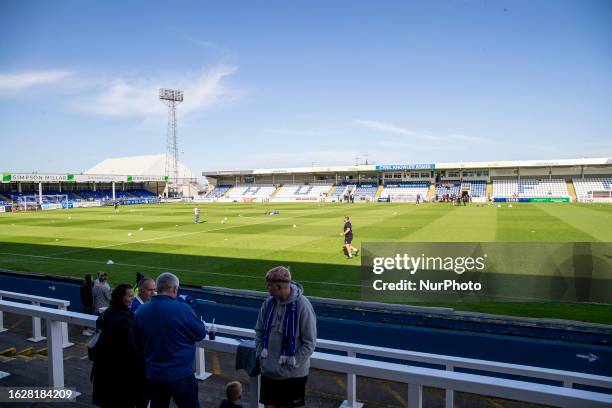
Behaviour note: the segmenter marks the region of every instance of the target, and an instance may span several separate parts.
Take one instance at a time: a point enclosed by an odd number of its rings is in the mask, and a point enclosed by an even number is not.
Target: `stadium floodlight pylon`
[[[178,152],[177,131],[176,110],[176,106],[182,102],[183,102],[183,92],[179,90],[160,88],[159,91],[159,99],[168,106],[168,114],[167,137],[165,163],[165,175],[172,181],[175,186],[178,184]]]

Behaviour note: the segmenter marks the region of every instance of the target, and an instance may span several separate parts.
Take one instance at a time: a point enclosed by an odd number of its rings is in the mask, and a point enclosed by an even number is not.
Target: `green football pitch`
[[[232,203],[201,203],[201,224],[194,224],[193,204],[177,204],[126,206],[115,211],[110,207],[19,213],[0,213],[0,269],[81,277],[101,270],[109,272],[111,284],[134,281],[136,271],[152,277],[166,270],[177,274],[185,284],[260,290],[265,290],[264,273],[274,265],[290,266],[294,278],[303,284],[307,295],[346,299],[360,299],[360,258],[346,259],[341,251],[343,215],[349,213],[355,233],[354,245],[375,241],[423,242],[612,242],[612,204],[560,204],[556,203],[514,204],[512,208],[471,204],[466,207],[454,207],[447,204],[342,204],[280,203],[258,204]],[[612,324],[612,305],[550,302],[483,302],[470,304],[436,304],[462,310],[522,316],[560,318]],[[279,215],[267,215],[274,210],[280,211]]]

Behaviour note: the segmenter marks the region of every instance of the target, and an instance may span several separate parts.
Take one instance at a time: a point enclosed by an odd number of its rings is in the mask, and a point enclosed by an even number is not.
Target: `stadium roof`
[[[391,171],[398,170],[423,170],[446,169],[480,169],[503,168],[532,167],[556,167],[579,166],[591,166],[612,165],[612,158],[583,158],[579,159],[541,160],[474,162],[427,163],[376,165],[364,165],[317,167],[285,168],[251,169],[252,170],[235,170],[203,171],[201,176],[206,176],[257,175],[269,174],[316,173]]]
[[[161,176],[165,175],[165,154],[154,155],[136,156],[106,159],[86,171],[85,174],[125,175],[125,174],[134,175],[154,175]],[[180,162],[178,164],[178,178],[196,178],[192,171]]]

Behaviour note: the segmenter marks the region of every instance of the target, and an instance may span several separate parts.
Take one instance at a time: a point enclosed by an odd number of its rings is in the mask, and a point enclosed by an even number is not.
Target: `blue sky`
[[[195,171],[219,169],[351,164],[356,156],[383,164],[612,156],[612,2],[608,1],[339,1],[246,2],[64,1],[0,1],[0,171],[83,172],[105,158],[165,152],[166,109],[157,99],[158,87],[183,88],[186,102],[179,106],[179,142],[182,160]]]

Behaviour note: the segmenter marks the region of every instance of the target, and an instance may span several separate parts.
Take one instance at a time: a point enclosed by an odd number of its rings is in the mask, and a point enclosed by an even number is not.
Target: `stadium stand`
[[[577,199],[580,201],[593,198],[595,196],[600,195],[605,196],[606,191],[608,195],[612,194],[612,178],[594,178],[576,179],[576,178],[572,180],[576,193]]]
[[[120,200],[122,199],[126,199],[137,198],[128,191],[122,191],[118,190],[116,191],[115,192],[115,198]],[[105,198],[112,198],[112,191],[110,190],[102,190],[103,193]]]
[[[69,201],[82,201],[108,199],[112,199],[112,190],[79,190],[75,191],[43,191],[43,203],[55,203],[64,201],[66,197]],[[158,196],[154,193],[143,189],[127,190],[126,191],[116,190],[115,195],[117,200],[135,199],[154,198]],[[0,192],[2,196],[10,200],[10,201],[1,200],[5,203],[0,205],[9,205],[13,202],[17,202],[24,201],[26,197],[30,200],[37,200],[38,196],[38,191],[27,191],[25,192]]]
[[[78,195],[82,197],[87,200],[92,200],[105,198],[104,197],[105,194],[102,191],[82,190],[78,192]]]
[[[38,197],[38,192],[30,191],[25,192],[2,192],[1,194],[10,200],[8,204],[15,202],[23,202],[27,199],[28,202],[33,201],[37,201]],[[69,194],[64,192],[62,193],[45,191],[43,198],[43,203],[47,203],[58,202],[63,201],[68,194],[69,197]],[[50,197],[49,195],[54,195],[54,197]],[[59,197],[55,197],[55,195],[59,195]]]
[[[436,185],[436,195],[441,196],[449,195],[450,196],[455,195],[459,195],[461,188],[461,183],[441,183]]]
[[[485,197],[486,193],[486,181],[465,181],[461,183],[454,182],[442,183],[436,184],[436,189],[435,194],[439,196],[443,196],[447,194],[451,196],[453,195],[460,196],[462,191],[467,191],[470,196],[475,197]]]
[[[323,195],[326,195],[332,187],[332,184],[316,185],[311,185],[303,184],[299,185],[291,184],[283,185],[277,192],[275,196],[275,201],[315,201]]]
[[[132,190],[131,193],[137,197],[142,198],[153,198],[158,196],[154,193],[150,191],[143,189],[135,189],[137,190]]]
[[[232,189],[232,186],[228,185],[218,185],[212,190],[208,193],[207,197],[212,198],[217,198],[221,197],[226,194],[231,187]]]
[[[361,185],[357,185],[354,191],[354,194],[356,198],[360,197],[367,198],[373,198],[376,193],[378,186],[373,184],[363,184]]]
[[[342,197],[349,191],[351,191],[357,187],[355,185],[337,184],[336,187],[335,191],[328,197],[329,201],[339,201],[341,197]]]
[[[545,197],[556,198],[569,197],[569,193],[567,189],[567,185],[563,179],[546,179],[542,180],[536,179],[523,179],[519,180],[493,180],[493,197],[508,198],[514,197],[523,198]]]
[[[385,184],[380,196],[382,198],[388,198],[392,201],[415,201],[417,195],[420,195],[422,201],[426,198],[430,184],[430,182],[419,182],[391,183]]]
[[[15,192],[3,191],[4,192],[0,192],[0,194],[1,194],[5,197],[11,202],[18,200],[20,196],[24,195],[26,193],[19,193]],[[34,194],[33,191],[32,194]]]
[[[158,196],[154,193],[143,189],[136,189],[134,190],[124,190],[126,191],[118,190],[115,191],[115,198],[119,200],[132,199],[137,199],[154,198]],[[100,190],[95,192],[91,191],[79,191],[79,195],[83,197],[91,198],[96,199],[112,199],[112,190]]]
[[[253,199],[262,199],[269,198],[276,189],[276,187],[272,185],[238,185],[229,191],[227,197],[234,200]]]
[[[471,181],[467,183],[470,185],[469,194],[474,197],[485,197],[486,195],[486,181]]]

